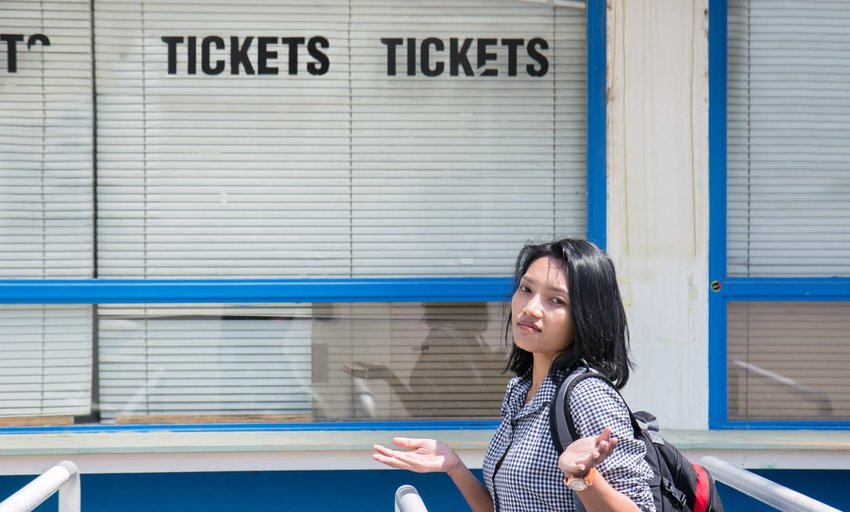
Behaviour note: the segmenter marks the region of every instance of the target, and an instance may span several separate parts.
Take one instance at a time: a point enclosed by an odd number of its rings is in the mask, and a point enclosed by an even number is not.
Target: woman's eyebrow
[[[563,294],[568,295],[568,291],[565,289],[559,286],[546,285],[545,288],[549,289],[548,290]],[[534,280],[526,276],[522,276],[521,281],[525,281],[532,285],[536,285]]]

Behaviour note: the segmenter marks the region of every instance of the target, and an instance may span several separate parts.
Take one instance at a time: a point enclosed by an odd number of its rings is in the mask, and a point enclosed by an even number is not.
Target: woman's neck
[[[535,360],[532,369],[532,387],[537,388],[540,386],[549,373],[551,366],[551,360],[547,359],[539,358],[535,356]]]
[[[553,357],[540,354],[533,354],[533,359],[531,381],[531,386],[526,397],[525,403],[529,403],[539,389],[545,379],[548,375],[552,364]]]

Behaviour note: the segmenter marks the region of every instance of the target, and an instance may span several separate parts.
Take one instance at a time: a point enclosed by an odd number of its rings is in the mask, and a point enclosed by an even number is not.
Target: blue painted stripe
[[[418,420],[410,421],[355,422],[353,421],[302,423],[261,423],[239,424],[208,424],[114,425],[99,424],[64,426],[26,427],[0,427],[0,434],[43,433],[105,433],[122,431],[141,432],[161,432],[165,431],[186,432],[231,432],[264,431],[273,432],[296,431],[347,431],[384,430],[388,431],[409,430],[494,430],[499,424],[498,420]]]
[[[721,291],[725,300],[748,301],[833,301],[850,300],[850,278],[842,277],[830,278],[729,278],[722,282]]]
[[[709,7],[709,184],[709,279],[720,280],[726,277],[727,227],[727,119],[727,5],[726,0],[710,0]]]
[[[728,391],[727,384],[727,312],[725,299],[721,293],[709,292],[709,314],[708,337],[709,345],[708,349],[709,363],[708,388],[708,404],[709,408],[708,423],[710,429],[722,428],[727,419],[727,395]]]
[[[823,421],[807,421],[786,420],[782,421],[729,421],[725,422],[716,428],[723,429],[759,430],[846,430],[850,422],[833,420]]]
[[[606,140],[606,104],[607,100],[606,87],[606,0],[587,0],[587,60],[588,64],[587,75],[587,188],[588,192],[587,209],[587,238],[604,250],[607,245],[607,183]]]
[[[291,279],[267,280],[30,280],[0,281],[0,304],[80,304],[113,303],[223,303],[278,302],[443,302],[506,301],[512,290],[512,277],[468,277],[462,278]]]
[[[724,281],[726,276],[727,172],[726,166],[727,144],[726,136],[727,76],[727,0],[709,0],[709,7],[708,61],[709,75],[709,269],[709,282],[718,281],[722,284],[720,292],[709,291],[708,356],[709,380],[708,399],[709,403],[708,420],[709,428],[721,428],[725,424],[727,411],[726,402],[727,391],[726,380],[726,307],[724,296],[727,292]]]

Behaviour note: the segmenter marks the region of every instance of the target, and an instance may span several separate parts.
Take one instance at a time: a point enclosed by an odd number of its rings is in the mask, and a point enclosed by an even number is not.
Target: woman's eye
[[[556,298],[552,298],[551,301],[556,304],[561,306],[566,305],[566,301],[563,299],[559,297],[554,297]]]
[[[522,285],[518,288],[524,293],[528,293],[530,292],[530,288],[528,286]]]

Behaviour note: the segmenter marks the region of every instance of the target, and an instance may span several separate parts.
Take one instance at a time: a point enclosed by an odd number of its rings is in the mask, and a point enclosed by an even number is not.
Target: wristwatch
[[[585,490],[593,484],[593,480],[597,472],[596,467],[591,467],[584,477],[580,477],[570,476],[564,479],[568,488],[576,492],[580,492]]]

